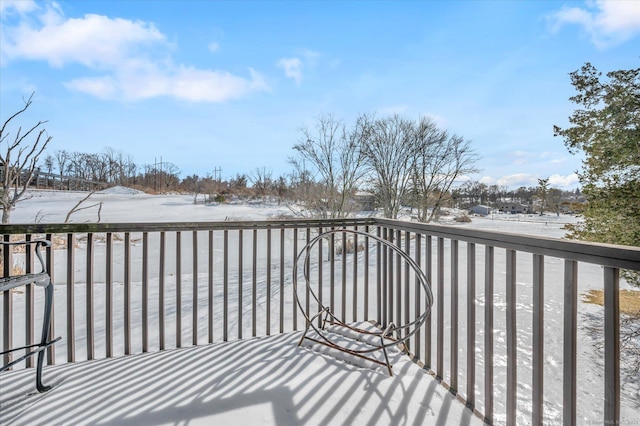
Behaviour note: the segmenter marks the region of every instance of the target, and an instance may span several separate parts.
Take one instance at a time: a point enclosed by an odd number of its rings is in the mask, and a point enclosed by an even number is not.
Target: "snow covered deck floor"
[[[405,357],[395,359],[392,378],[382,369],[361,368],[297,345],[300,332],[288,334],[109,359],[45,367],[44,382],[55,387],[46,394],[35,393],[34,369],[11,372],[0,375],[0,424],[5,425],[213,425],[302,425],[352,424],[381,425],[481,425],[482,421],[424,371]]]

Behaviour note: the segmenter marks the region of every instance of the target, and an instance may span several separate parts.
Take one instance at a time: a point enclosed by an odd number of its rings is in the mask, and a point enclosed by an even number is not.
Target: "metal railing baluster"
[[[494,314],[493,310],[494,286],[494,247],[490,246],[485,246],[485,269],[484,292],[485,299],[484,312],[484,321],[485,325],[484,330],[484,404],[485,408],[484,412],[485,422],[489,424],[493,424],[493,412],[494,400],[493,396],[494,388],[493,382],[494,378],[493,368],[494,364],[494,340],[493,336],[494,332]]]
[[[620,424],[620,317],[619,294],[619,268],[604,267],[604,331],[604,371],[605,381],[604,404],[604,420],[605,424]]]
[[[292,262],[295,262],[298,250],[298,229],[297,227],[293,229],[293,233],[292,256]],[[293,306],[293,331],[298,331],[297,322],[297,310],[298,312],[297,306]],[[294,286],[291,286],[292,292],[296,292]]]
[[[516,297],[516,250],[506,250],[506,351],[507,355],[506,400],[506,407],[507,415],[506,420],[507,424],[516,424],[517,412],[517,350]]]
[[[214,343],[214,234],[213,230],[209,230],[208,235],[208,327],[208,343]]]
[[[466,382],[467,386],[466,395],[467,406],[473,408],[475,405],[475,370],[476,366],[475,351],[476,327],[476,317],[475,313],[476,303],[476,248],[475,243],[467,243],[467,337],[467,346]]]
[[[323,242],[321,238],[317,243],[318,257],[318,290],[317,294],[320,302],[316,309],[319,310],[321,309],[321,305],[323,301],[323,267]],[[318,320],[318,327],[321,327],[321,319],[319,315]],[[322,234],[322,227],[320,227],[317,233]],[[309,298],[309,293],[307,293],[307,301]]]
[[[387,263],[382,261],[382,254],[381,249],[382,245],[380,242],[376,242],[376,312],[377,322],[380,324],[386,324],[386,305],[382,305],[382,300],[386,291],[386,266],[383,266]],[[382,237],[381,227],[377,226],[376,229],[376,237]]]
[[[364,241],[364,253],[363,258],[364,266],[363,264],[364,278],[364,306],[363,304],[364,315],[363,320],[369,320],[369,310],[368,308],[370,303],[369,296],[369,239],[366,235]],[[365,226],[365,232],[368,233],[370,232],[369,226]]]
[[[163,351],[166,347],[166,335],[165,302],[165,283],[166,261],[166,236],[165,232],[160,232],[159,249],[159,264],[158,287],[158,306],[159,316],[158,320],[159,334],[159,349]]]
[[[242,333],[243,321],[242,317],[243,311],[243,230],[238,230],[238,297],[237,301],[238,305],[238,339],[242,339]]]
[[[578,302],[577,285],[577,261],[564,259],[564,318],[563,371],[563,424],[566,426],[576,424],[576,408],[577,404],[576,395],[577,347],[577,306]]]
[[[229,245],[228,238],[228,230],[225,229],[223,232],[223,341],[228,341],[229,306],[229,269],[228,246]]]
[[[284,307],[285,309],[284,300],[285,294],[284,290],[285,278],[285,272],[284,268],[285,262],[285,229],[281,227],[280,234],[280,255],[279,288],[279,332],[284,334]]]
[[[450,317],[451,324],[450,327],[450,366],[451,370],[450,389],[455,395],[458,390],[458,319],[459,315],[458,310],[459,288],[458,290],[459,282],[459,261],[458,257],[459,249],[459,240],[450,240],[451,259],[450,284],[451,291],[450,295],[451,301],[450,310],[451,308]]]
[[[46,248],[45,255],[45,260],[47,269],[51,278],[55,277],[54,247],[52,246]],[[55,333],[55,297],[53,297],[51,304],[51,308],[49,332],[49,336],[54,339]],[[50,345],[47,350],[47,365],[54,365],[56,356],[55,353],[55,345]],[[47,233],[45,239],[49,241],[53,241],[53,234]]]
[[[198,298],[199,294],[198,287],[198,234],[195,229],[192,233],[192,343],[195,347],[198,343]]]
[[[402,324],[402,319],[403,315],[402,310],[403,305],[402,304],[402,258],[400,254],[396,252],[395,259],[395,287],[396,309],[396,325],[398,326]],[[402,246],[401,230],[396,230],[395,235],[396,241],[396,245],[400,250]]]
[[[410,287],[410,268],[407,261],[403,262],[404,268],[404,320],[403,324],[408,324],[410,321],[410,293],[409,295]],[[404,251],[408,254],[410,254],[410,246],[411,240],[409,231],[405,231],[404,234],[405,242],[405,246]],[[408,329],[405,329],[405,336],[408,335],[409,331]],[[409,348],[415,348],[415,346],[409,344]],[[400,264],[400,259],[398,259],[398,263]],[[415,287],[419,287],[417,284]]]
[[[86,298],[86,343],[87,359],[91,360],[95,358],[94,349],[94,331],[95,323],[94,319],[93,270],[94,261],[93,240],[93,233],[87,233],[86,252],[86,288],[85,292]]]
[[[436,376],[439,378],[443,378],[444,372],[444,368],[443,364],[444,360],[444,238],[438,236],[437,243],[437,288],[436,303],[437,315],[436,350],[437,354],[436,363]]]
[[[181,231],[177,231],[175,238],[176,238],[175,243],[176,247],[175,256],[176,282],[175,286],[176,300],[176,309],[175,307],[176,315],[176,347],[178,348],[182,347],[182,272],[181,263],[182,259],[181,240]]]
[[[13,347],[13,291],[3,291],[3,349],[8,350]],[[4,246],[2,251],[3,257],[3,277],[5,278],[10,277],[13,263],[12,258],[12,248],[9,246]],[[5,353],[3,356],[3,364],[9,364],[12,360],[12,353]],[[10,235],[6,234],[2,237],[6,243],[10,241]]]
[[[347,297],[346,293],[347,285],[346,281],[347,263],[346,264],[348,250],[347,246],[347,242],[346,233],[342,233],[342,247],[341,270],[341,320],[346,322],[346,313]]]
[[[252,248],[252,335],[254,338],[257,334],[257,236],[258,232],[255,228],[253,231]]]
[[[66,263],[67,272],[66,276],[67,280],[67,310],[66,314],[67,326],[66,340],[67,350],[67,362],[75,362],[75,289],[75,234],[69,233],[66,240],[67,245],[66,254],[67,258]]]
[[[106,306],[105,313],[105,331],[106,357],[108,358],[113,357],[113,238],[112,233],[108,232],[106,235],[106,248],[105,260],[106,264],[105,279],[105,302]]]
[[[266,332],[267,336],[271,334],[271,251],[272,253],[271,244],[271,228],[267,228],[267,246],[266,277]]]
[[[331,312],[336,312],[335,305],[335,234],[331,234],[329,237],[329,255],[328,253],[330,264],[329,280],[330,284],[330,308]]]
[[[149,315],[148,284],[149,279],[148,268],[148,255],[149,251],[148,242],[148,232],[143,232],[142,247],[142,352],[148,352],[149,348],[148,343],[149,339],[148,320]]]
[[[352,321],[354,322],[358,320],[357,310],[358,302],[357,304],[358,296],[358,278],[357,280],[358,272],[358,238],[357,234],[353,234],[353,243],[354,249],[352,267],[353,268],[352,273]],[[357,232],[358,228],[356,225],[355,229]]]
[[[34,285],[32,284],[25,287],[25,345],[30,345],[34,343]],[[25,273],[32,273],[34,270],[34,265],[33,252],[34,248],[32,244],[26,245],[25,258]],[[34,366],[34,357],[28,357],[25,361],[26,368],[30,368]],[[26,241],[32,241],[32,235],[28,233],[25,237]]]
[[[415,237],[414,261],[416,261],[416,264],[422,268],[422,234],[416,232]],[[421,285],[414,285],[414,318],[417,319],[421,312]],[[414,349],[415,355],[419,360],[421,357],[421,336],[423,331],[416,333]],[[417,284],[418,281],[418,274],[417,271],[414,279]],[[424,327],[426,330],[426,322]]]
[[[125,355],[131,355],[131,237],[130,232],[125,232],[124,243],[124,351]]]
[[[532,283],[533,289],[533,312],[532,335],[532,421],[533,425],[543,425],[543,414],[544,398],[543,400],[544,364],[544,256],[535,254],[533,256],[533,278]]]
[[[433,313],[430,314],[425,323],[425,354],[424,358],[426,367],[430,369],[432,368],[431,356],[432,352],[432,321]],[[433,274],[432,253],[433,240],[431,235],[427,235],[425,243],[425,256],[426,268],[425,273],[429,283],[433,287],[433,283],[432,278]]]

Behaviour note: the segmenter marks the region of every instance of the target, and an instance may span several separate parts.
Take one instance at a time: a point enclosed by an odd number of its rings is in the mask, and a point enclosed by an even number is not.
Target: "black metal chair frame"
[[[61,337],[48,341],[51,318],[53,297],[53,284],[40,251],[40,247],[51,247],[51,242],[46,240],[35,240],[31,241],[20,241],[14,242],[0,241],[6,250],[11,248],[8,246],[23,245],[28,250],[30,245],[34,245],[36,255],[40,262],[41,266],[41,272],[25,274],[0,278],[0,292],[10,292],[13,288],[33,284],[44,288],[45,292],[45,299],[43,321],[41,337],[39,343],[32,344],[21,347],[6,350],[0,353],[0,355],[3,355],[22,350],[35,349],[27,352],[22,356],[4,365],[0,368],[0,372],[10,369],[14,365],[34,355],[38,355],[36,371],[36,385],[38,392],[42,393],[47,391],[52,387],[43,385],[42,380],[42,371],[44,360],[45,350],[61,339]],[[13,265],[4,265],[5,268],[11,268]]]
[[[398,246],[389,241],[366,232],[348,229],[333,229],[321,233],[311,240],[299,252],[293,265],[293,283],[296,302],[306,321],[305,330],[297,346],[301,346],[305,339],[315,342],[386,367],[392,377],[392,366],[389,361],[387,347],[404,345],[413,335],[417,333],[430,314],[433,301],[433,296],[429,281],[419,265],[406,253]],[[339,233],[364,236],[383,245],[402,257],[405,262],[415,271],[415,277],[424,291],[425,301],[424,310],[413,321],[400,325],[390,322],[378,331],[367,330],[346,323],[335,316],[328,307],[324,306],[312,288],[309,269],[311,249],[321,240],[333,234]],[[336,325],[366,335],[372,335],[380,338],[380,343],[366,349],[352,349],[344,347],[332,341],[326,330],[326,325]],[[298,295],[298,264],[304,258],[303,276],[306,284],[307,298],[311,297],[318,303],[319,311],[312,316],[308,315]],[[383,351],[385,362],[382,362],[368,354],[379,350]],[[308,335],[311,329],[316,332],[318,339]],[[343,247],[343,255],[346,255],[346,247]],[[319,318],[319,327],[315,324]]]

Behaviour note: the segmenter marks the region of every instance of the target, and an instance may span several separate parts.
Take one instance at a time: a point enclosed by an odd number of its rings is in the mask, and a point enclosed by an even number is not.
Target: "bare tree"
[[[275,179],[274,180],[274,189],[278,197],[278,204],[281,204],[282,200],[287,196],[289,189],[289,185],[286,176],[282,175]]]
[[[353,128],[347,129],[343,122],[336,119],[331,115],[326,115],[318,118],[314,129],[304,128],[300,130],[302,136],[300,142],[293,147],[298,154],[298,158],[289,159],[299,176],[317,176],[317,191],[306,192],[303,201],[309,211],[313,211],[315,215],[325,218],[337,218],[346,217],[354,211],[355,205],[353,201],[353,196],[364,173],[364,156],[361,148],[369,134],[371,126],[369,117],[365,115],[359,117]]]
[[[397,115],[375,120],[367,137],[363,142],[362,148],[370,174],[373,190],[379,205],[383,208],[384,218],[397,218],[403,201],[407,198],[410,192],[412,175],[417,148],[414,142],[414,127],[412,122]]]
[[[418,211],[418,220],[422,222],[430,222],[436,217],[444,202],[450,198],[452,184],[464,175],[478,171],[474,166],[477,156],[470,147],[470,143],[457,135],[450,136],[448,132],[440,130],[431,120],[425,117],[420,120],[416,127],[414,141],[416,148],[412,171],[413,189],[416,196]]]
[[[170,162],[163,162],[162,165],[162,169],[160,175],[162,178],[163,185],[166,190],[176,189],[178,184],[180,180],[179,178],[180,172],[179,168],[174,164]]]
[[[58,172],[60,176],[60,181],[61,187],[63,181],[64,175],[68,170],[68,164],[70,160],[70,154],[65,150],[59,150],[54,152],[55,159],[57,163]]]
[[[296,215],[305,216],[313,216],[324,209],[324,204],[322,196],[322,190],[318,188],[319,186],[313,179],[312,174],[306,166],[305,160],[299,161],[290,158],[290,162],[294,165],[294,169],[290,176],[290,194],[292,203],[288,206]],[[302,211],[294,206],[301,203],[307,211]]]
[[[7,127],[11,122],[27,110],[32,103],[34,92],[24,103],[24,107],[7,119],[0,130],[0,164],[2,168],[0,186],[0,206],[3,210],[2,220],[3,224],[9,223],[11,211],[24,194],[34,176],[37,163],[40,156],[52,138],[41,126],[47,122],[41,120],[22,134],[22,127],[18,128],[14,138],[10,141]],[[28,142],[34,136],[34,141]]]
[[[54,159],[50,154],[48,155],[47,155],[44,161],[44,166],[46,169],[48,174],[51,174],[54,166]]]
[[[229,180],[229,187],[232,192],[239,195],[247,195],[247,177],[245,174],[241,174],[237,173],[235,177]],[[215,184],[211,193],[220,191],[221,183],[219,179],[213,179],[214,184]]]
[[[272,171],[264,167],[261,168],[257,167],[254,171],[249,177],[252,183],[252,185],[258,196],[265,198],[268,192],[271,188],[273,184]]]

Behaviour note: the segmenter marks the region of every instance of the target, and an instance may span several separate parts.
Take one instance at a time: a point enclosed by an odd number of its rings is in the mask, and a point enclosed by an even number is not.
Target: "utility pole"
[[[153,169],[154,179],[154,191],[162,193],[162,187],[163,173],[162,169],[163,165],[162,155],[159,160],[154,156],[154,165]]]
[[[220,192],[221,176],[222,171],[221,167],[218,166],[213,169],[213,176],[214,180],[216,183],[216,192],[218,193]]]

